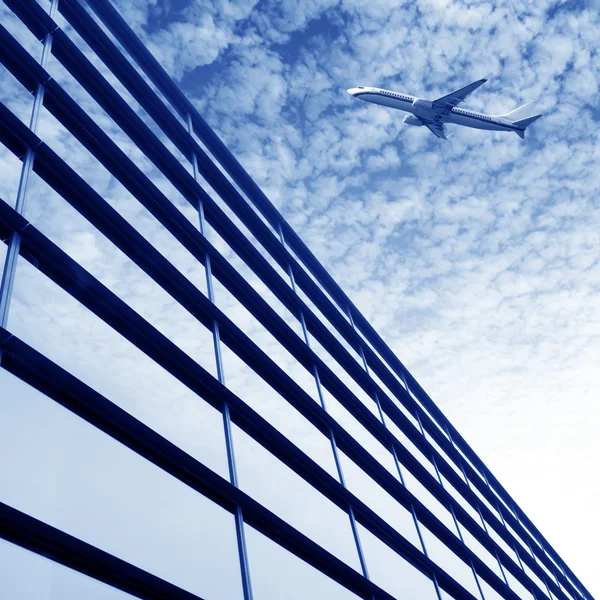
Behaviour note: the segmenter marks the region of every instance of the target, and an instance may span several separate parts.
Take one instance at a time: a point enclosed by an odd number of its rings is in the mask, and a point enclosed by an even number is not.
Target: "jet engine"
[[[406,115],[403,120],[404,123],[408,125],[418,126],[422,126],[424,123],[422,120],[417,117],[410,115]]]
[[[432,102],[417,98],[412,103],[413,106],[417,109],[432,109],[433,105],[433,103]]]

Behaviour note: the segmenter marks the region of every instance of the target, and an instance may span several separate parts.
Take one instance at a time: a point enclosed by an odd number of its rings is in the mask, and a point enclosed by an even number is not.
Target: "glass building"
[[[579,600],[592,596],[335,282],[107,0],[4,0],[1,25],[2,53],[0,256],[3,267],[0,294],[0,595],[6,599],[183,598],[266,600],[299,598]]]

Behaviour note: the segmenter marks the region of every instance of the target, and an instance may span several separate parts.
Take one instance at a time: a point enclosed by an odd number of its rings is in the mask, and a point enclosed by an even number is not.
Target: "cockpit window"
[[[364,89],[364,87],[363,86],[359,86],[358,89]]]

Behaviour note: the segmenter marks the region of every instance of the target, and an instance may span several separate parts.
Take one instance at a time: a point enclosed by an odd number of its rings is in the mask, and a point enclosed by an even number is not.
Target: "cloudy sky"
[[[598,3],[505,0],[499,3],[426,0],[418,2],[306,0],[175,1],[151,2],[120,2],[123,15],[337,281],[592,593],[599,593],[594,543],[600,536],[595,473],[600,471],[600,263],[600,203]],[[145,418],[220,472],[225,473],[222,447],[216,452],[208,442],[218,426],[218,415],[201,413],[188,390],[173,391],[174,380],[152,366],[99,322],[79,316],[77,307],[26,265],[20,266],[9,328],[131,411],[141,388],[153,391],[155,408],[143,407]],[[27,215],[37,226],[137,310],[210,369],[210,335],[152,282],[35,177]],[[531,99],[544,115],[521,140],[515,135],[454,127],[451,143],[439,140],[427,131],[402,125],[402,113],[355,100],[344,91],[359,85],[383,87],[432,100],[491,72],[493,76],[464,106],[500,115]],[[187,276],[204,286],[190,257],[178,249],[122,187],[102,171],[49,114],[43,114],[39,130],[59,154],[65,157]],[[193,211],[143,158],[52,58],[53,73],[191,220]],[[186,416],[206,429],[199,443],[196,429],[183,430],[179,419],[168,420],[158,391],[176,395]],[[3,100],[25,121],[32,101],[5,73]],[[13,204],[19,163],[5,152],[2,197]],[[216,298],[243,329],[264,335],[219,288]],[[7,26],[37,58],[40,46],[3,8]],[[314,457],[322,454],[300,426],[286,433]],[[232,387],[248,385],[233,354],[225,359]],[[100,364],[112,371],[110,378],[91,366]],[[50,341],[44,331],[53,331],[62,341]],[[286,421],[275,408],[271,417]],[[132,364],[141,378],[130,377]],[[73,331],[85,321],[85,333]]]

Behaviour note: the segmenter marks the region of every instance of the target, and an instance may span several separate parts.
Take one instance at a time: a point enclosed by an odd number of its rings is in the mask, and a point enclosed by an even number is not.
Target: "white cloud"
[[[220,28],[215,22],[211,15],[204,15],[197,23],[177,22],[171,24],[166,28],[152,35],[148,44],[149,48],[158,58],[164,68],[178,80],[185,71],[212,63],[219,55],[234,39],[233,33],[229,30]]]

